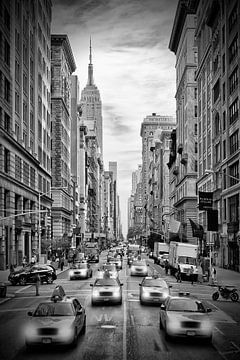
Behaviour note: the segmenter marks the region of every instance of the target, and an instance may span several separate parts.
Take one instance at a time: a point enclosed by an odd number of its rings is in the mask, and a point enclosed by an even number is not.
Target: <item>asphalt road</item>
[[[236,303],[221,300],[216,302],[211,301],[212,288],[205,285],[191,284],[187,282],[177,283],[173,277],[165,275],[161,267],[149,260],[149,273],[156,269],[172,286],[172,294],[180,290],[189,291],[193,295],[200,299],[213,310],[211,315],[215,325],[214,329],[213,344],[209,345],[192,339],[173,341],[166,341],[163,331],[159,329],[159,308],[155,306],[142,306],[139,302],[139,284],[142,278],[129,276],[129,269],[124,259],[124,268],[120,272],[120,279],[123,283],[123,305],[107,305],[91,306],[91,292],[90,283],[92,283],[98,268],[100,264],[92,264],[94,272],[93,279],[68,281],[68,271],[59,275],[53,285],[40,285],[40,296],[35,296],[35,286],[28,286],[23,288],[19,287],[19,291],[16,297],[4,303],[0,307],[0,360],[6,360],[41,359],[72,360],[76,359],[81,360],[105,360],[111,359],[120,360],[151,360],[160,359],[165,360],[186,359],[216,360],[220,359],[235,360],[240,358],[240,302]],[[27,312],[35,308],[39,301],[50,296],[56,284],[62,285],[67,295],[75,295],[86,309],[87,319],[87,329],[86,334],[79,337],[77,348],[45,348],[28,351],[24,343],[23,330],[28,318]],[[100,263],[105,262],[106,252],[100,256]]]

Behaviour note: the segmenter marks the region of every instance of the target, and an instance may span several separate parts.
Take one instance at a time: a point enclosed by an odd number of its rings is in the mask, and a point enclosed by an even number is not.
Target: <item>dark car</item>
[[[118,278],[109,276],[109,274],[107,274],[102,277],[95,280],[94,284],[90,284],[91,287],[92,285],[92,305],[95,305],[97,303],[101,303],[105,302],[118,304],[122,305],[122,285],[124,284],[120,283],[120,282]]]
[[[148,276],[150,277],[145,277],[139,285],[140,287],[140,303],[143,304],[149,303],[153,304],[155,303],[160,304],[164,303],[167,298],[170,294],[169,288],[172,287],[168,285],[165,280],[164,280],[159,277],[153,276]]]
[[[79,334],[84,334],[86,330],[86,313],[84,308],[76,297],[66,296],[64,291],[61,286],[57,286],[54,291],[52,297],[48,300],[40,302],[34,312],[30,311],[28,313],[30,319],[24,331],[26,347],[37,345],[47,346],[54,345],[67,345],[76,346],[77,344]]]
[[[20,285],[25,285],[28,283],[35,283],[37,280],[39,274],[41,283],[45,282],[49,284],[53,283],[53,281],[57,279],[56,271],[53,266],[42,264],[37,264],[33,265],[30,265],[25,267],[21,269],[10,273],[8,279],[11,283],[13,285],[19,284]]]

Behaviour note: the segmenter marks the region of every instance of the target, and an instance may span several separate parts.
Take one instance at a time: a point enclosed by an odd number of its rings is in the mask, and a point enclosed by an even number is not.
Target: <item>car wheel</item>
[[[83,326],[81,330],[81,334],[85,334],[86,332],[86,317],[85,315],[84,322]]]
[[[92,306],[96,305],[96,304],[92,299],[91,304]]]
[[[77,346],[77,342],[78,336],[77,330],[75,327],[74,335],[72,343],[72,346],[75,347]]]
[[[52,275],[47,275],[46,279],[48,284],[52,284],[53,283],[53,279]]]
[[[19,284],[23,286],[26,285],[27,281],[26,277],[25,276],[21,276],[19,279]]]

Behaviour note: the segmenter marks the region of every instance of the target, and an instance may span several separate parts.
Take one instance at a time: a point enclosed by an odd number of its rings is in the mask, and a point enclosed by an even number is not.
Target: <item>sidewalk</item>
[[[231,285],[235,286],[238,290],[240,293],[240,273],[232,270],[228,270],[223,268],[218,267],[214,267],[216,268],[216,280],[217,284],[222,285]]]
[[[20,290],[24,288],[20,286],[12,286],[10,282],[8,280],[8,276],[10,272],[9,270],[3,270],[5,271],[0,270],[0,284],[4,284],[7,285],[7,292],[6,297],[2,298],[0,296],[0,305],[5,302],[9,299],[15,297],[15,294]],[[58,275],[63,272],[68,270],[69,268],[68,266],[64,266],[64,268],[61,272],[61,269],[57,269],[56,271],[57,275]],[[20,266],[15,268],[15,271],[21,269],[22,267]],[[28,286],[33,286],[31,285],[25,285]]]

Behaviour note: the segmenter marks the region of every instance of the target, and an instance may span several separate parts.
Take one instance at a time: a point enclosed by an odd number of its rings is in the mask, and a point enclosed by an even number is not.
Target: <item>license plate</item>
[[[190,336],[195,336],[195,331],[187,331],[187,335]]]
[[[52,339],[50,338],[42,338],[42,343],[48,344],[52,342]]]

